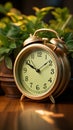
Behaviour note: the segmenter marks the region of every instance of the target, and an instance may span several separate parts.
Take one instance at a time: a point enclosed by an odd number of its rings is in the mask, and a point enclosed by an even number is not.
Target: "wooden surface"
[[[0,96],[0,130],[73,130],[73,103],[71,102],[58,102],[55,104],[54,104],[47,102],[40,102],[42,103],[36,102],[31,102],[30,100],[26,99],[22,102],[18,99],[9,98],[5,96]]]

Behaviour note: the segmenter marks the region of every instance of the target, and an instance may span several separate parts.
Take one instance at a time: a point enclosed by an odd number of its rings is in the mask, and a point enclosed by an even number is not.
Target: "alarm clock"
[[[63,92],[67,87],[68,83],[70,79],[71,74],[69,62],[67,56],[67,48],[64,41],[60,38],[58,34],[55,30],[51,29],[42,28],[35,31],[33,35],[30,35],[28,39],[25,40],[23,44],[24,46],[24,48],[20,51],[15,60],[13,72],[14,76],[14,79],[17,86],[21,93],[22,93],[21,100],[25,97],[29,98],[33,100],[42,100],[48,98],[50,99],[52,103],[55,103],[55,98],[56,98],[63,93]],[[48,32],[48,36],[50,32],[55,34],[55,37],[50,39],[45,37],[46,38],[42,37],[44,38],[39,37],[39,33],[42,32],[46,33],[45,32],[47,31]]]

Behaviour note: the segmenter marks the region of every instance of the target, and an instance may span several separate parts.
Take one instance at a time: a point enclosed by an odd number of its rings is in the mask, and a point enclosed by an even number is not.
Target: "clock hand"
[[[31,60],[32,63],[36,69],[36,72],[40,73],[40,70],[36,68],[36,67],[33,61]]]
[[[36,68],[32,65],[30,63],[26,62],[26,64],[30,66],[32,68],[36,70]]]
[[[39,73],[41,71],[29,63],[27,62],[25,63],[31,67],[31,68],[37,70],[35,71]]]
[[[39,67],[39,70],[46,65],[49,61],[48,59],[48,61],[44,63],[44,64]]]

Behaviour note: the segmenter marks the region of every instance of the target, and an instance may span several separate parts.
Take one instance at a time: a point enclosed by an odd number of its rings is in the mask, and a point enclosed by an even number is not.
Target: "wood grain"
[[[61,103],[54,104],[47,102],[37,102],[33,101],[33,102],[27,99],[23,100],[23,102],[20,102],[20,99],[16,99],[10,98],[4,96],[0,96],[0,130],[73,130],[73,104],[71,103]]]

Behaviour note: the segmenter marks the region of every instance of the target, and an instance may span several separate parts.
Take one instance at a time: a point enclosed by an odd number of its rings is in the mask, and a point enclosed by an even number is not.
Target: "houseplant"
[[[33,7],[34,11],[35,11],[35,15],[31,15],[27,16],[28,15],[23,14],[18,10],[14,8],[13,8],[12,4],[8,2],[4,5],[0,5],[0,13],[2,14],[2,18],[0,20],[0,63],[0,77],[1,85],[6,87],[5,85],[8,85],[9,77],[12,79],[10,79],[11,83],[9,87],[9,89],[14,86],[15,86],[13,76],[13,67],[14,61],[16,57],[19,52],[23,47],[23,41],[29,37],[29,34],[33,34],[35,30],[39,29],[40,28],[51,28],[55,30],[59,33],[59,36],[63,38],[66,43],[66,44],[68,48],[68,55],[69,57],[73,57],[73,48],[72,44],[73,40],[73,28],[72,24],[73,22],[73,18],[71,14],[70,14],[68,9],[66,8],[60,9],[62,8],[48,7],[47,7],[40,9],[36,7]],[[51,13],[53,17],[53,19],[49,20],[47,24],[44,19],[45,17],[48,13]],[[46,37],[50,38],[54,36],[51,34],[43,33],[38,35],[40,35],[40,37]],[[10,95],[10,90],[9,90],[8,90],[8,94],[6,95],[13,96],[14,94],[12,91]],[[4,68],[1,66],[5,64],[5,69],[8,68],[5,72],[4,72]],[[3,81],[4,84],[2,84],[2,79]],[[12,86],[11,84],[13,84],[13,86]],[[17,90],[13,91],[15,92]],[[5,77],[6,76],[7,74],[7,77]],[[3,73],[2,71],[3,69]],[[4,73],[4,76],[3,75]],[[18,94],[19,96],[19,93]],[[15,95],[16,97],[16,94]],[[3,79],[4,78],[4,80]],[[5,80],[5,82],[4,81]]]

